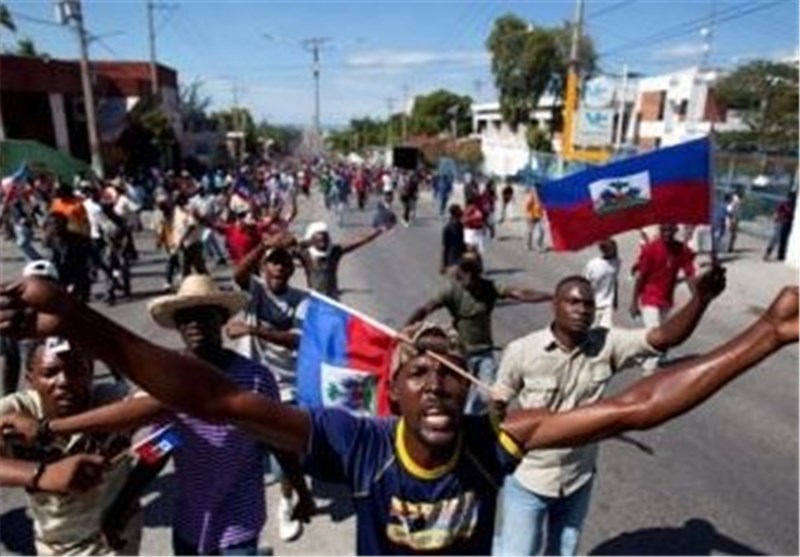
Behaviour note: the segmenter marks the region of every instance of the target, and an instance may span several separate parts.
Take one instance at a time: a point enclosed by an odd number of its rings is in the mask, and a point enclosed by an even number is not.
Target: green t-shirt
[[[493,344],[491,324],[491,315],[498,298],[502,297],[503,287],[488,279],[480,278],[473,289],[467,290],[462,283],[451,277],[437,294],[435,300],[449,311],[453,319],[453,325],[457,331],[468,352],[475,352],[492,348]]]

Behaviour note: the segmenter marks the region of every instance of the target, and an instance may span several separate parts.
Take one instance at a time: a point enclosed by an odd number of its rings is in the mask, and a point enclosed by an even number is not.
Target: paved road
[[[655,431],[630,434],[604,443],[592,506],[581,545],[582,554],[798,554],[798,359],[796,348],[786,350],[740,380],[697,411]],[[341,271],[343,301],[397,327],[437,286],[438,251],[441,222],[432,215],[429,201],[423,199],[419,221],[409,229],[400,227],[374,244],[345,258]],[[729,267],[729,290],[717,301],[694,336],[674,356],[690,354],[705,349],[731,336],[769,302],[779,285],[797,281],[797,273],[781,265],[759,261],[760,242],[743,237],[743,251]],[[514,221],[502,225],[487,257],[488,274],[497,280],[549,290],[564,275],[580,271],[592,250],[571,254],[532,254],[524,250],[522,222]],[[265,529],[262,546],[272,546],[276,554],[352,554],[354,550],[354,523],[350,506],[339,490],[321,484],[315,488],[323,512],[296,543],[278,542],[274,520]],[[176,346],[178,339],[147,321],[143,302],[160,287],[161,258],[145,248],[152,244],[144,237],[143,263],[136,268],[136,300],[101,310],[148,337]],[[170,554],[169,532],[171,479],[169,470],[159,478],[145,499],[147,527],[141,551],[146,554]],[[496,341],[501,345],[549,322],[550,308],[546,305],[510,305],[497,308],[494,321]],[[20,549],[24,499],[19,491],[2,490],[0,505],[0,550],[5,553]],[[334,232],[338,238],[357,233],[369,215],[350,213],[347,226]],[[297,230],[324,212],[315,202],[303,202]],[[635,234],[622,237],[621,250],[627,272],[635,251]],[[8,257],[9,245],[4,243],[2,278],[18,273],[19,265]],[[637,369],[618,377],[615,388],[639,376]],[[629,300],[631,283],[622,281],[623,306]],[[626,316],[619,315],[620,325],[632,325]],[[221,269],[216,275],[226,277],[229,270]],[[274,486],[267,492],[274,498]]]

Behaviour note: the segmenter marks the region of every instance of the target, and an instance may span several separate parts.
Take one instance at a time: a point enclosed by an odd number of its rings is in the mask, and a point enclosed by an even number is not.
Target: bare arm
[[[688,302],[659,326],[650,330],[647,335],[647,341],[655,349],[662,351],[682,343],[693,333],[706,309],[715,298],[721,294],[725,287],[725,268],[714,266],[691,282],[693,295]]]
[[[163,404],[150,396],[145,395],[118,401],[78,414],[50,421],[50,428],[53,433],[59,435],[68,435],[80,432],[88,433],[93,432],[113,432],[123,430],[134,430],[149,424],[171,413]]]
[[[365,245],[374,240],[383,233],[382,227],[368,232],[364,233],[342,244],[342,255],[347,254]]]
[[[530,289],[512,286],[508,286],[503,289],[501,294],[503,298],[510,298],[517,301],[525,303],[539,303],[551,301],[553,298],[553,294]]]
[[[430,314],[443,307],[443,304],[437,300],[431,300],[424,305],[416,309],[411,315],[406,322],[406,325],[410,325],[421,321]]]
[[[728,383],[786,345],[797,342],[798,332],[798,289],[786,287],[766,312],[742,333],[705,355],[667,367],[658,374],[638,381],[619,395],[563,413],[552,413],[546,410],[527,410],[510,413],[502,425],[503,429],[528,450],[539,448],[573,446],[601,440],[626,431],[650,429],[688,412],[709,398]]]
[[[123,373],[151,395],[172,409],[185,412],[210,421],[230,422],[243,428],[270,447],[295,452],[302,452],[306,449],[310,433],[310,422],[307,413],[281,404],[254,393],[240,389],[215,368],[200,359],[158,346],[128,330],[90,308],[68,297],[60,287],[39,279],[27,278],[0,291],[0,332],[30,337],[57,334],[67,337],[91,357],[104,361],[111,368]]]
[[[235,282],[242,290],[247,291],[250,289],[250,278],[256,272],[260,262],[268,246],[265,242],[260,242],[257,246],[252,249],[236,266],[233,272],[233,277]]]
[[[102,477],[103,458],[97,455],[90,455],[81,453],[69,456],[54,462],[46,464],[39,478],[36,478],[40,463],[17,459],[0,457],[0,485],[8,487],[24,487],[37,490],[59,493],[82,492],[94,487]]]

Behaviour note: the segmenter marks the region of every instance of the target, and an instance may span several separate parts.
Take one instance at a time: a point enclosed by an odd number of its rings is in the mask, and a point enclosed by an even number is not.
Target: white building
[[[672,145],[701,137],[709,134],[713,126],[716,131],[735,131],[747,128],[734,111],[726,111],[720,106],[713,93],[713,85],[721,76],[719,72],[714,70],[705,70],[695,67],[658,76],[640,78],[638,82],[638,92],[634,112],[635,116],[628,137],[632,138],[632,143],[643,149],[649,149]]]
[[[526,138],[527,126],[521,125],[514,130],[502,120],[499,102],[489,102],[472,105],[473,134],[480,138],[482,151],[484,158],[484,172],[489,175],[510,176],[528,165],[530,155]],[[540,99],[539,108],[532,114],[532,123],[547,133],[551,132],[553,109],[562,110],[560,103],[556,106],[556,99],[551,95],[545,95]]]

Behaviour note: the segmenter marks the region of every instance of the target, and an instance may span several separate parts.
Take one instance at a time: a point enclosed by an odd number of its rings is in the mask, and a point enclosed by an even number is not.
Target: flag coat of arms
[[[554,250],[576,250],[618,233],[654,224],[698,224],[710,222],[712,183],[710,158],[711,147],[709,138],[704,138],[591,169],[538,186],[537,190],[546,211]]]
[[[396,341],[394,331],[325,296],[311,292],[304,321],[297,362],[297,384],[299,402],[310,407],[338,407],[358,415],[386,415],[390,414],[388,393],[391,359]]]

